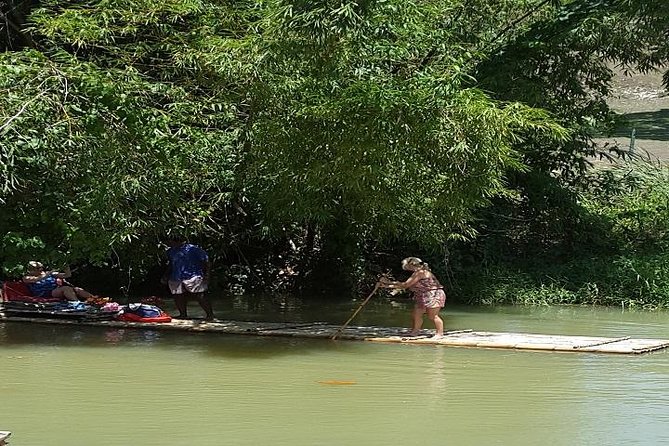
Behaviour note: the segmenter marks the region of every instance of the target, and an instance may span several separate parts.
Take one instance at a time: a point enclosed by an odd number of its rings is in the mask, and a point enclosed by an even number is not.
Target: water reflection
[[[99,346],[134,345],[150,346],[159,343],[164,333],[157,330],[144,330],[78,326],[74,325],[45,325],[14,323],[0,323],[0,338],[4,347],[8,348],[21,345],[36,345],[65,347],[72,346],[101,347]]]
[[[427,383],[428,381],[427,403],[434,407],[438,407],[447,403],[449,394],[447,386],[448,382],[446,360],[446,350],[436,345],[431,354],[433,359],[426,365]]]

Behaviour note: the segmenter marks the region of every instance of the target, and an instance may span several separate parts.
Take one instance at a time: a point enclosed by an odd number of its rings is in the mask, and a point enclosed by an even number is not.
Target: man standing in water
[[[184,237],[177,235],[171,235],[168,240],[169,249],[166,251],[169,262],[167,270],[164,277],[175,300],[175,304],[179,314],[174,318],[187,319],[187,303],[189,298],[196,298],[205,313],[205,320],[210,321],[214,319],[212,305],[205,293],[207,291],[210,267],[207,253],[200,247],[186,242]]]

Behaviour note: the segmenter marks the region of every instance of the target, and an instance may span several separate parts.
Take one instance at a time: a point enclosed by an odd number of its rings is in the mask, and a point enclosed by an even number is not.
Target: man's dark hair
[[[181,234],[176,233],[174,234],[169,234],[167,238],[168,243],[169,242],[173,242],[182,243],[186,241],[186,237]]]

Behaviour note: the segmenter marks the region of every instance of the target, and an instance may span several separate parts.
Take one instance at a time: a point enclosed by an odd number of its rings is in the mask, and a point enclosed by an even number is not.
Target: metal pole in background
[[[629,150],[631,154],[634,154],[635,148],[635,128],[633,128],[631,134],[630,141]]]

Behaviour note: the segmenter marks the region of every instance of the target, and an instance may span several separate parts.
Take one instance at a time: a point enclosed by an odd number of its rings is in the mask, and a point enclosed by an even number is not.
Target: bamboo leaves
[[[259,105],[252,133],[251,178],[253,188],[266,213],[266,221],[276,220],[278,227],[292,221],[311,221],[321,225],[340,223],[360,228],[361,234],[390,239],[398,236],[426,246],[435,246],[458,230],[471,234],[467,226],[476,207],[503,190],[503,177],[507,169],[520,166],[511,145],[521,139],[520,132],[531,128],[557,138],[566,133],[545,114],[517,104],[498,104],[477,89],[461,89],[461,60],[437,48],[431,57],[441,63],[425,65],[413,61],[421,54],[410,47],[425,38],[425,53],[432,46],[439,17],[436,6],[421,8],[418,3],[389,1],[370,5],[359,18],[358,28],[352,31],[347,23],[325,29],[320,22],[311,21],[312,16],[328,17],[340,11],[333,2],[294,6],[289,14],[276,12],[275,17],[288,17],[285,24],[264,35],[262,43],[279,55],[283,62],[264,65],[261,70],[271,75],[272,83],[255,86],[265,100]],[[323,32],[328,37],[313,39],[315,34]],[[418,12],[414,15],[404,14],[411,9]]]
[[[171,228],[193,233],[225,249],[229,240],[268,243],[265,235],[305,229],[332,252],[354,253],[369,240],[380,243],[398,240],[428,249],[440,246],[448,239],[473,237],[476,212],[497,196],[515,196],[507,178],[532,166],[548,172],[573,172],[581,167],[576,152],[584,134],[608,115],[603,105],[608,71],[596,50],[603,48],[606,56],[635,42],[624,38],[624,29],[639,29],[643,17],[653,29],[640,35],[650,56],[637,49],[627,62],[634,60],[647,68],[662,59],[663,6],[647,7],[638,2],[608,2],[616,14],[607,14],[604,3],[533,0],[468,1],[456,0],[167,0],[97,0],[84,3],[46,0],[30,16],[31,26],[23,30],[40,48],[0,54],[0,230],[40,238],[46,249],[81,259],[101,261],[113,251],[121,261],[144,262],[142,248],[155,253],[158,236]],[[626,26],[620,17],[634,17]]]

